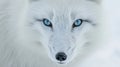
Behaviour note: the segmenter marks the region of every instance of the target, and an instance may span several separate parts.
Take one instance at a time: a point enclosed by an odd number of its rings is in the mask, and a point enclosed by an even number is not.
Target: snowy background
[[[119,39],[120,39],[120,0],[103,0],[103,5],[107,15],[107,20],[108,22],[107,23],[112,27],[108,27],[111,29],[108,29],[112,31],[111,32],[114,36],[112,37]]]
[[[119,48],[120,46],[120,41],[119,43],[120,39],[120,0],[103,0],[103,8],[104,6],[105,13],[107,16],[106,20],[107,19],[106,21],[108,26],[108,29],[111,36],[109,37],[111,37],[110,40],[115,41],[111,44],[116,44],[114,43],[118,44]]]

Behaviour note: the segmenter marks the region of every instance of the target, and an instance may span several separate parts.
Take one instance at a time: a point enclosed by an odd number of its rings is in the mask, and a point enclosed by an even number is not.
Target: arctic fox
[[[98,43],[98,39],[100,39],[100,32],[99,28],[101,23],[100,20],[101,16],[101,0],[27,0],[11,0],[13,1],[7,0],[0,0],[0,67],[103,67],[104,65],[104,61],[103,63],[97,62],[101,64],[99,65],[96,64],[98,59],[94,60],[95,57],[96,59],[96,56],[91,56],[94,57],[94,58],[90,59],[92,52],[93,54],[100,45]]]

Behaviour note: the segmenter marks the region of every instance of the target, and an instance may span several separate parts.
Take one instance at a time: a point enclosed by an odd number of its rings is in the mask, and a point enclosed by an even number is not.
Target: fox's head
[[[38,41],[42,43],[48,52],[48,54],[51,60],[58,63],[63,64],[67,63],[74,59],[78,54],[78,53],[82,54],[84,48],[91,45],[91,42],[93,38],[91,35],[94,27],[95,28],[96,28],[98,24],[99,15],[100,7],[100,2],[97,0],[32,0],[30,4],[29,5],[28,16],[29,24],[31,24],[30,26],[34,32],[34,33],[38,33],[37,34],[32,36],[36,36],[37,35],[38,39],[35,40]]]

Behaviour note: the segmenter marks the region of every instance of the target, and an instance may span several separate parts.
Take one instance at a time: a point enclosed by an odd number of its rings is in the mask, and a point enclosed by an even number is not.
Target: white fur
[[[110,49],[105,49],[102,44],[103,40],[104,41],[102,37],[104,36],[103,33],[103,22],[101,22],[101,8],[100,3],[96,2],[99,0],[32,0],[28,2],[27,0],[15,0],[11,1],[7,0],[0,0],[0,67],[105,67],[109,66],[110,67],[115,67],[109,64],[110,63],[116,64],[112,61],[116,59],[111,59],[111,61],[109,61],[110,56],[108,56],[112,53],[105,53]],[[68,57],[66,61],[65,60],[63,65],[58,64],[58,62],[55,58],[55,54],[59,52],[64,52],[66,53]],[[50,19],[53,25],[53,29],[50,28],[45,26],[40,22],[36,21],[36,19],[44,19],[42,18],[46,18]],[[79,27],[72,29],[72,26],[73,22],[77,19],[82,19],[89,20],[89,22],[85,22]],[[105,54],[102,57],[101,54]]]

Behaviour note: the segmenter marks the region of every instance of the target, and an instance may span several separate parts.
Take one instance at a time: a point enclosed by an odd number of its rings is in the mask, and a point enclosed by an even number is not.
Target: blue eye
[[[50,21],[47,19],[43,19],[43,23],[45,26],[52,27],[52,25],[51,21]]]
[[[75,27],[79,27],[83,22],[83,20],[81,19],[76,20],[73,24],[73,29]]]

